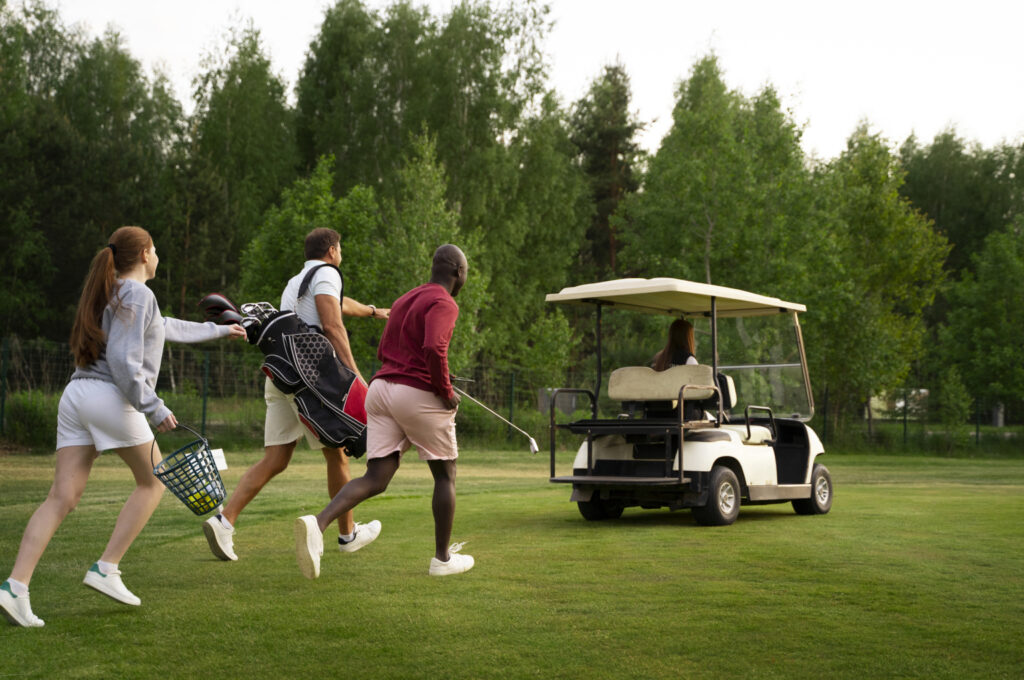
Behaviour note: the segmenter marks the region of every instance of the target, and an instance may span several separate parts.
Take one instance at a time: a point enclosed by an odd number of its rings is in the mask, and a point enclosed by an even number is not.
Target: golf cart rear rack
[[[713,432],[720,426],[722,410],[722,395],[718,387],[713,385],[684,384],[678,389],[674,417],[648,417],[632,418],[624,415],[613,419],[598,419],[597,414],[597,400],[591,390],[572,388],[560,388],[552,391],[550,407],[550,481],[554,483],[597,484],[608,486],[633,486],[642,485],[671,486],[688,485],[691,480],[684,476],[683,453],[685,440],[712,440],[720,437],[729,438],[724,432]],[[594,438],[609,435],[662,435],[664,439],[664,467],[662,476],[601,475],[595,472],[593,449]],[[556,434],[559,429],[586,436],[587,462],[585,473],[566,476],[556,476]],[[590,400],[592,417],[567,423],[556,423],[555,412],[558,394],[586,394]],[[695,392],[712,395],[717,403],[717,412],[714,420],[685,418],[685,394]],[[678,471],[674,473],[672,469],[676,454],[676,441],[680,453]]]

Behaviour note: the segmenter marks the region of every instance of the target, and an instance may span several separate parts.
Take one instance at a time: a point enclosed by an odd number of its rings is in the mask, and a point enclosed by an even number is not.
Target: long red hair
[[[115,307],[119,304],[117,274],[129,271],[141,260],[142,253],[150,248],[153,242],[150,235],[145,229],[134,226],[124,226],[114,232],[106,245],[94,256],[82,290],[70,336],[70,347],[77,367],[87,367],[99,358],[105,346],[106,338],[101,325],[104,308],[113,300]]]

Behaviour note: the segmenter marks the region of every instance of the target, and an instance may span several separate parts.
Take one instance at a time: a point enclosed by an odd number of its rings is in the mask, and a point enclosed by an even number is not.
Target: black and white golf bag
[[[214,293],[204,297],[198,304],[208,319],[221,324],[240,323],[246,330],[249,343],[258,346],[265,356],[261,369],[283,393],[293,395],[300,419],[325,446],[345,447],[348,456],[361,457],[366,449],[366,420],[365,401],[367,386],[339,360],[331,343],[317,327],[308,325],[292,311],[279,311],[267,302],[247,303],[238,308],[225,295]],[[335,266],[326,263],[311,268],[302,281],[298,293],[299,299],[306,293],[315,272],[324,267],[330,267],[341,273]]]
[[[350,369],[342,364],[328,339],[300,319],[293,311],[275,311],[262,315],[249,315],[256,320],[247,324],[248,340],[262,351],[265,357],[261,369],[283,393],[293,395],[300,419],[325,446],[344,447],[349,456],[360,457],[366,450],[366,414],[364,405],[367,387]]]

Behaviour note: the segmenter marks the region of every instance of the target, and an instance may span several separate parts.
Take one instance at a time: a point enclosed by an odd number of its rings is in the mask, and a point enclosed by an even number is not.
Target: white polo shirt
[[[298,292],[302,281],[311,268],[317,266],[326,264],[323,260],[315,259],[306,261],[301,272],[290,279],[283,292],[279,309],[295,311],[304,322],[318,327],[323,328],[316,306],[315,299],[316,295],[329,295],[337,299],[340,307],[343,292],[342,281],[337,270],[329,266],[322,267],[315,273],[305,294],[301,300],[298,299]]]

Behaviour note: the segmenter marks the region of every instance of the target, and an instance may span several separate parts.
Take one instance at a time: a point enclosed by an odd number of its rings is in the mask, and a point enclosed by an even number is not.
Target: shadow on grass
[[[620,518],[594,521],[585,520],[574,508],[567,508],[563,514],[539,518],[531,517],[530,521],[531,527],[563,528],[568,524],[576,525],[580,529],[600,530],[605,527],[655,527],[668,526],[689,527],[704,530],[717,528],[699,525],[689,510],[642,509],[628,508]],[[781,521],[801,521],[802,517],[780,505],[773,509],[762,507],[746,508],[742,509],[736,523],[745,524],[754,522]]]

